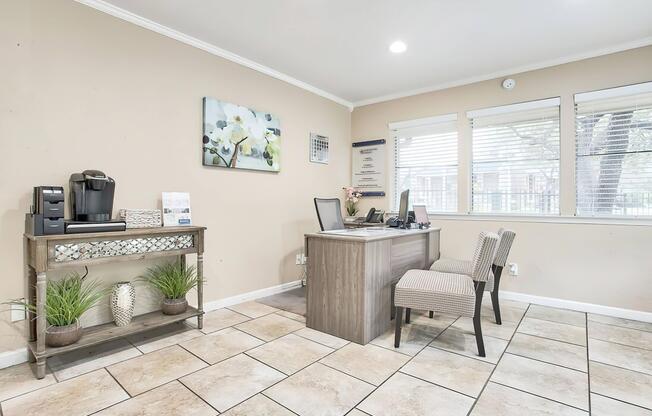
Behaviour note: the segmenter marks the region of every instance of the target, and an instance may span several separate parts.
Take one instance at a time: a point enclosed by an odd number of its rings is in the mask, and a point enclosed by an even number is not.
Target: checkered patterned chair
[[[403,309],[406,308],[406,323],[409,323],[409,315],[412,308],[437,312],[473,318],[475,332],[479,355],[484,358],[485,354],[480,322],[480,312],[485,283],[489,280],[491,265],[494,258],[499,235],[489,232],[480,233],[471,265],[471,274],[444,273],[430,270],[410,270],[406,272],[397,284],[395,290],[396,320],[395,347],[399,347],[400,343]]]
[[[499,240],[497,245],[489,278],[484,290],[490,291],[490,294],[495,315],[496,323],[500,325],[502,323],[501,319],[499,301],[498,297],[500,278],[513,242],[515,238],[515,234],[512,230],[508,230],[501,228],[498,232]],[[467,260],[463,260],[444,258],[433,263],[430,270],[446,273],[451,273],[462,274],[470,276],[472,272],[472,262]]]

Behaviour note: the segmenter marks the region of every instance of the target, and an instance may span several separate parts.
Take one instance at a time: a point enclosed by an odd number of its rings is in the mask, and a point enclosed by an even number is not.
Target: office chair
[[[491,272],[485,290],[490,291],[491,299],[496,322],[498,325],[502,324],[498,295],[500,280],[503,268],[506,264],[507,258],[515,237],[515,233],[511,230],[501,228],[498,232],[499,240],[495,252]],[[467,260],[461,260],[449,258],[442,258],[433,263],[430,270],[446,273],[455,273],[468,275],[470,276],[472,272],[472,262]],[[429,317],[433,317],[432,311]]]
[[[319,223],[322,231],[336,230],[345,228],[341,212],[340,202],[338,198],[314,198],[314,202]]]
[[[406,311],[406,323],[409,323],[411,308],[473,318],[474,329],[479,356],[485,357],[485,352],[481,326],[481,313],[482,297],[485,289],[485,285],[489,278],[498,240],[498,235],[490,232],[480,232],[471,264],[471,276],[465,274],[445,273],[429,270],[409,270],[405,273],[396,286],[394,299],[396,310],[395,348],[400,346],[402,315],[404,307]]]

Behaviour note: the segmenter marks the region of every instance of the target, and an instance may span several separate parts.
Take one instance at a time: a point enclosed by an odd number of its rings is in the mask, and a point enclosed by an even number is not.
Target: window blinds
[[[410,189],[410,204],[425,204],[429,212],[457,212],[458,138],[456,124],[457,117],[455,113],[447,115],[389,124],[390,132],[394,139],[395,151],[393,209],[398,210],[400,193],[406,189]]]
[[[559,97],[467,112],[467,116],[471,120],[472,134],[472,211],[476,213],[525,214],[540,215],[559,214],[559,183],[560,149],[559,122]]]
[[[576,149],[576,212],[578,216],[652,216],[652,82],[629,86],[597,91],[575,95]]]

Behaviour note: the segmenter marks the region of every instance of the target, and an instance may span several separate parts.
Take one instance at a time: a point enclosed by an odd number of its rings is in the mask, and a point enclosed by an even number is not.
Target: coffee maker
[[[115,186],[115,181],[99,170],[86,170],[81,173],[73,173],[69,180],[72,221],[66,221],[65,233],[111,231],[125,231],[125,221],[111,221]]]

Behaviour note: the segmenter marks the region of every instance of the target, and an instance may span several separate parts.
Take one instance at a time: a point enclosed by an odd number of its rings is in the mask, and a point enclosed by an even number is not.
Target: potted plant
[[[346,191],[345,203],[345,207],[348,217],[355,217],[358,212],[357,203],[358,205],[359,200],[363,195],[353,187],[349,186],[349,187],[342,188]]]
[[[158,290],[162,294],[164,298],[161,305],[162,312],[167,315],[176,315],[186,311],[188,304],[186,298],[186,294],[192,289],[197,286],[199,279],[197,275],[195,266],[191,266],[185,267],[181,262],[167,263],[158,265],[148,268],[146,273],[138,279]]]
[[[82,327],[79,320],[84,313],[98,304],[105,294],[104,290],[100,289],[100,284],[96,281],[87,281],[77,273],[72,273],[59,280],[48,280],[46,288],[45,309],[47,323],[45,341],[46,345],[53,347],[60,347],[72,344],[78,341],[82,335]],[[35,305],[19,301],[13,301],[9,304],[20,305],[34,313],[38,312]]]

